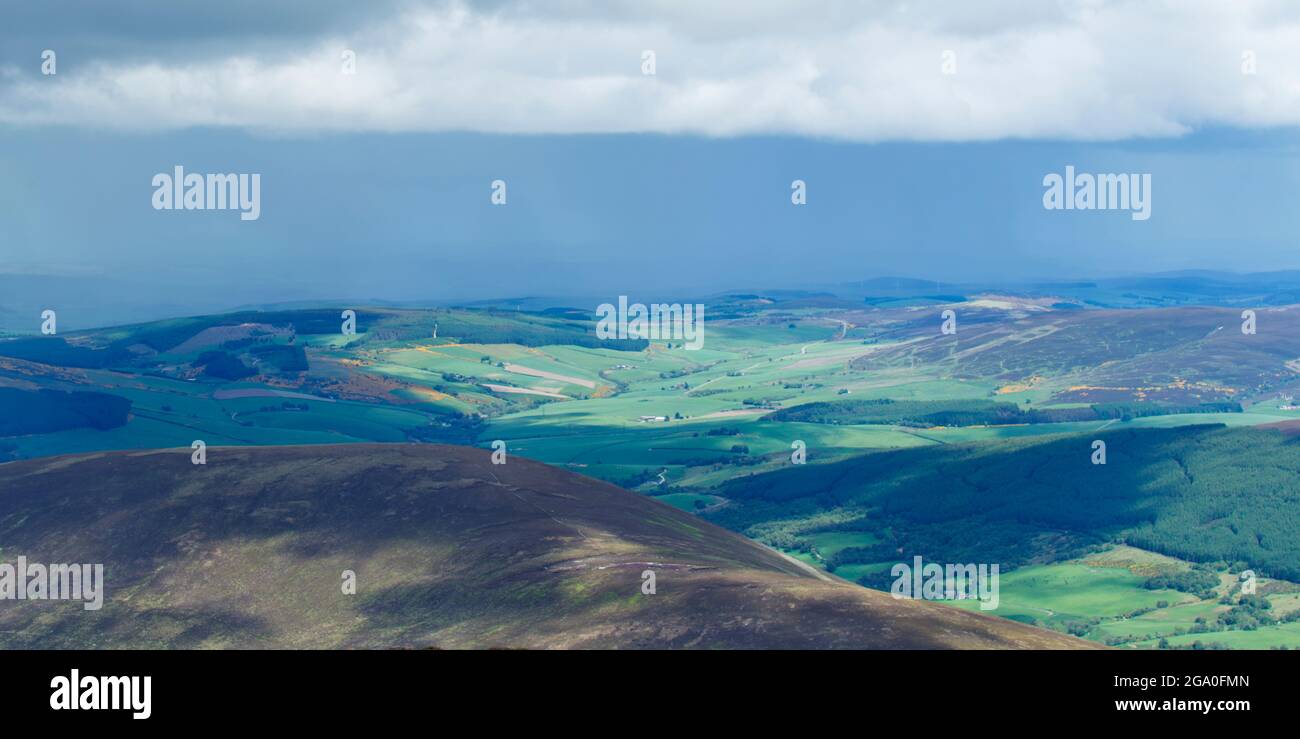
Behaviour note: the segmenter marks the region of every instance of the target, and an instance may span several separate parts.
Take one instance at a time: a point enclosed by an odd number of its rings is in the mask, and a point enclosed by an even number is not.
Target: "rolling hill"
[[[757,535],[773,522],[835,511],[841,518],[829,529],[873,533],[876,543],[843,550],[836,557],[844,563],[897,561],[898,552],[923,554],[939,561],[991,561],[1010,567],[1074,556],[1105,542],[1122,542],[1194,562],[1241,562],[1269,576],[1300,580],[1300,496],[1295,480],[1300,472],[1300,443],[1273,429],[1230,428],[1209,424],[1174,428],[1110,430],[1095,435],[1107,445],[1107,464],[1092,464],[1092,437],[1069,435],[871,453],[820,466],[798,466],[729,480],[716,491],[734,503],[709,516],[721,524]]]
[[[868,587],[890,590],[892,564],[918,555],[931,562],[999,562],[1002,573],[998,615],[1127,648],[1295,648],[1300,646],[1300,487],[1300,450],[1292,421],[1273,426],[1233,428],[1217,424],[1163,428],[1120,427],[1091,434],[1064,434],[873,452],[821,464],[789,465],[777,470],[732,477],[714,489],[693,491],[707,502],[702,517],[752,537],[801,560]],[[1093,464],[1094,439],[1106,443],[1106,464]]]
[[[868,372],[912,362],[943,367],[957,378],[991,378],[1011,382],[1041,375],[1070,379],[1052,398],[1059,402],[1107,402],[1143,400],[1196,403],[1267,394],[1294,387],[1297,373],[1289,363],[1300,356],[1300,312],[1291,307],[1258,310],[1258,334],[1242,334],[1240,309],[1190,307],[1125,310],[1053,311],[1001,315],[987,308],[953,306],[963,321],[955,335],[940,335],[937,311],[911,312],[892,324],[890,338],[909,338],[853,360],[853,369]]]
[[[206,466],[191,465],[189,449],[99,453],[0,464],[0,562],[103,562],[108,587],[104,607],[92,613],[74,602],[8,601],[0,612],[0,647],[9,648],[483,648],[1069,648],[1090,646],[1067,636],[938,604],[901,600],[839,580],[686,513],[605,483],[519,458],[494,466],[487,451],[463,447],[414,444],[209,448]],[[642,594],[644,570],[656,572],[656,593]],[[343,571],[356,572],[356,594],[343,594]]]

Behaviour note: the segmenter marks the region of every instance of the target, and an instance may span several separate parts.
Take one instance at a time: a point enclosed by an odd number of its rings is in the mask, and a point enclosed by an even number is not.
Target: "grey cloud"
[[[214,126],[280,131],[471,131],[501,133],[656,133],[731,136],[781,134],[854,140],[988,140],[1006,138],[1093,140],[1177,136],[1204,126],[1267,127],[1300,125],[1300,8],[1279,3],[994,0],[990,3],[751,0],[689,4],[674,0],[417,2],[280,4],[242,0],[214,10],[172,4],[155,17],[141,1],[114,5],[120,16],[101,10],[63,25],[52,11],[27,8],[10,28],[41,24],[89,41],[60,56],[60,78],[43,80],[37,72],[40,34],[24,35],[22,64],[0,61],[0,123],[89,125],[126,129],[167,129]],[[341,77],[338,59],[345,44],[358,54],[357,75]],[[658,53],[655,77],[640,74],[640,55],[647,48]],[[940,57],[952,51],[957,74],[940,74]],[[1242,74],[1242,55],[1253,54],[1257,73]]]

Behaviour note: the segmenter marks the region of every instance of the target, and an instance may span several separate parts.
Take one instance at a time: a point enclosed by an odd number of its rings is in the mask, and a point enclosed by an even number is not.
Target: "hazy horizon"
[[[834,3],[813,15],[777,2],[718,7],[702,15],[632,3],[574,3],[542,15],[525,2],[428,2],[297,6],[237,2],[200,24],[184,12],[125,2],[110,12],[84,2],[74,14],[25,7],[0,39],[0,273],[85,278],[76,291],[90,308],[184,312],[306,300],[474,301],[523,296],[644,294],[648,299],[739,290],[813,289],[880,276],[1007,284],[1193,270],[1248,272],[1300,269],[1300,216],[1289,200],[1299,186],[1297,65],[1285,51],[1300,22],[1282,6],[1133,13],[1126,5],[1100,3],[1088,10],[1011,1],[978,12],[942,4]],[[202,176],[229,173],[258,178],[258,212],[171,209],[157,200],[156,179],[178,170]],[[1049,181],[1072,170],[1082,176],[1131,175],[1133,209],[1049,209]],[[1131,41],[1157,31],[1181,63]],[[16,309],[13,296],[0,296],[0,312]]]

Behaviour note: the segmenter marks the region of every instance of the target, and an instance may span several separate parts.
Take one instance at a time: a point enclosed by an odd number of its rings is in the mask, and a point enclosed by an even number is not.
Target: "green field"
[[[1000,602],[994,614],[1128,648],[1157,648],[1162,640],[1171,647],[1216,643],[1232,648],[1260,649],[1286,645],[1294,648],[1300,635],[1300,623],[1295,622],[1241,629],[1207,630],[1233,606],[1221,602],[1222,596],[1239,593],[1231,586],[1235,579],[1228,576],[1214,598],[1204,599],[1171,589],[1148,589],[1142,585],[1152,568],[1188,568],[1187,563],[1133,548],[1122,546],[1085,559],[1018,569],[1000,577]],[[1299,595],[1293,592],[1264,596],[1279,614],[1288,612]],[[1268,580],[1258,583],[1266,591],[1278,586],[1300,591],[1300,586]],[[978,610],[978,604],[971,601],[952,601],[953,606]]]
[[[207,316],[72,334],[66,342],[0,341],[0,386],[105,392],[131,401],[126,423],[106,430],[88,427],[0,438],[0,460],[109,449],[188,447],[195,438],[216,445],[439,441],[487,446],[504,440],[509,453],[611,481],[744,532],[851,581],[876,582],[891,563],[879,550],[894,541],[931,545],[944,540],[922,514],[899,515],[915,497],[939,509],[977,505],[988,492],[1024,487],[1014,474],[1040,465],[1034,450],[1051,455],[1041,468],[1063,484],[1125,470],[1126,441],[1111,450],[1119,464],[1099,470],[1062,466],[1095,438],[1151,440],[1148,434],[1194,427],[1244,428],[1300,419],[1281,398],[1288,381],[1273,355],[1225,334],[1207,346],[1207,331],[1224,319],[1213,312],[1166,314],[1079,312],[987,315],[956,342],[935,334],[930,308],[897,307],[859,311],[780,306],[779,301],[739,301],[715,312],[703,350],[691,351],[672,341],[608,343],[596,339],[580,310],[537,313],[468,309],[360,309],[356,336],[339,334],[337,308]],[[1007,563],[999,615],[1128,645],[1187,642],[1198,618],[1215,620],[1227,606],[1198,601],[1190,594],[1143,588],[1145,576],[1079,557],[1084,548],[1114,543],[1127,525],[1090,525],[1083,531],[998,523],[983,536],[958,526],[943,546]],[[1135,413],[1104,420],[1020,423],[917,423],[974,408],[1057,411],[1129,403]],[[780,413],[805,406],[882,400],[926,413],[900,423],[883,414],[866,423],[818,422]],[[1154,489],[1183,473],[1154,462],[1123,479],[1100,484],[1127,491]],[[1229,646],[1288,644],[1291,623],[1223,633]],[[1300,607],[1300,597],[1276,594],[1277,611]],[[1240,406],[1241,412],[1188,412],[1216,403]],[[1238,443],[1237,460],[1274,446]],[[872,525],[819,518],[844,510]],[[1270,524],[1267,536],[1283,540],[1288,522]],[[796,447],[806,450],[806,468],[791,465]],[[882,504],[895,518],[877,524],[874,517]],[[1266,547],[1277,566],[1283,542]],[[953,480],[974,480],[970,488],[942,487]],[[1009,458],[1026,460],[993,474]],[[1221,437],[1226,448],[1246,437]],[[1273,462],[1252,467],[1267,475]],[[759,524],[780,524],[760,535]]]

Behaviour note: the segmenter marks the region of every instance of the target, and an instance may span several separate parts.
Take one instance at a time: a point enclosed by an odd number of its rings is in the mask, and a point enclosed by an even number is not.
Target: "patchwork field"
[[[1235,309],[1169,307],[1115,310],[1056,309],[1059,300],[974,295],[955,303],[867,300],[865,308],[724,297],[707,328],[704,348],[694,352],[673,341],[597,340],[589,313],[571,310],[357,308],[356,334],[342,333],[340,308],[204,316],[49,337],[0,338],[1,404],[60,403],[58,427],[15,426],[0,436],[0,460],[115,449],[185,448],[198,438],[213,446],[413,441],[505,446],[510,453],[612,482],[736,529],[850,581],[876,586],[900,553],[884,554],[890,541],[936,541],[928,521],[894,519],[884,528],[821,519],[828,512],[875,515],[872,508],[855,509],[843,484],[872,480],[886,458],[898,490],[920,490],[936,465],[955,464],[975,448],[981,460],[1010,459],[1031,447],[1054,451],[1052,473],[1069,482],[1081,473],[1060,468],[1060,453],[1096,439],[1156,439],[1142,434],[1193,427],[1248,428],[1300,422],[1292,397],[1300,387],[1299,313],[1287,306],[1265,312],[1258,337],[1231,331]],[[1200,616],[1212,622],[1222,610],[1187,595],[1144,588],[1145,577],[1080,559],[1081,548],[1115,544],[1125,525],[1064,532],[1036,521],[984,539],[984,560],[1005,563],[1003,616],[1129,646],[1182,646]],[[1251,635],[1213,640],[1229,646],[1289,644],[1290,623],[1258,626]],[[947,306],[959,312],[961,329],[955,337],[939,333],[939,313]],[[1267,569],[1283,560],[1244,551],[1230,558]],[[805,489],[815,469],[839,476],[823,489]],[[1155,478],[1128,477],[1110,484],[1144,490]],[[1127,449],[1121,442],[1109,469],[1125,469]],[[949,506],[963,494],[951,489],[935,500]]]

